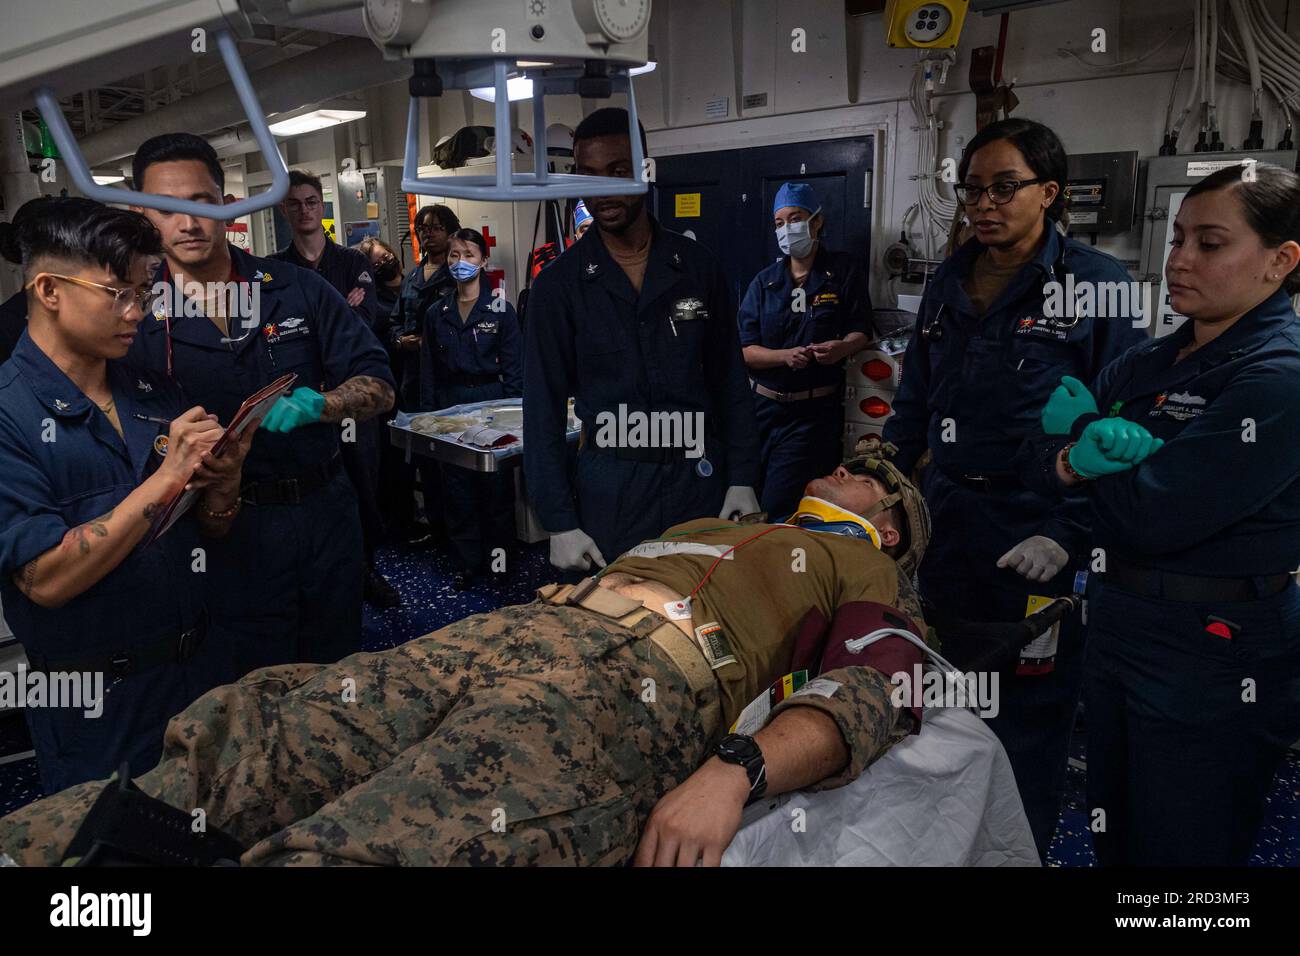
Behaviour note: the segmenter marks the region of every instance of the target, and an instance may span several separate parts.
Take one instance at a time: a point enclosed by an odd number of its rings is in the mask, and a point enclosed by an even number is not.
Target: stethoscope
[[[177,290],[172,293],[172,301],[168,301],[168,293],[163,293],[149,304],[148,312],[164,322],[165,342],[165,360],[166,376],[170,379],[174,379],[174,353],[172,331],[172,305],[184,294]],[[252,334],[256,327],[248,326],[242,335],[235,337],[229,336],[228,332],[220,337],[221,344],[233,346],[242,342]],[[267,350],[272,367],[277,367],[276,359],[268,341]],[[169,281],[168,286],[175,291],[176,285]]]
[[[937,342],[943,338],[942,319],[948,307],[944,302],[933,317],[922,328],[922,336],[929,342]],[[1064,262],[1066,247],[1065,239],[1061,238],[1061,250],[1052,266],[1053,279],[1064,289],[1066,288],[1066,276]],[[1066,318],[1050,320],[1054,326],[1067,331],[1073,329],[1081,318],[1075,308],[1072,315]],[[1046,284],[1044,282],[1044,298]]]

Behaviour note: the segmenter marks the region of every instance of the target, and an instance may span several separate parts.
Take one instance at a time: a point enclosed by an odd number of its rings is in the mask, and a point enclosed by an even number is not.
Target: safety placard
[[[675,196],[674,206],[676,218],[699,218],[701,214],[701,193],[680,193]]]

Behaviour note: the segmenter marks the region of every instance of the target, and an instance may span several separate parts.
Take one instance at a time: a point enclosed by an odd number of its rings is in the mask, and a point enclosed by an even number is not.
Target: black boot
[[[378,608],[392,608],[401,605],[401,597],[399,592],[371,565],[367,570],[363,588],[363,596],[366,603]]]

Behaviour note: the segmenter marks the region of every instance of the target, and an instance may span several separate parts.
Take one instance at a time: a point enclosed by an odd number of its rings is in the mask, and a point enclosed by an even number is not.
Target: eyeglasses
[[[24,288],[32,288],[42,275],[71,282],[78,285],[102,290],[111,293],[114,298],[113,306],[115,314],[122,316],[126,315],[133,304],[143,312],[147,311],[147,307],[154,297],[153,289],[141,291],[133,287],[118,288],[67,275],[44,272],[33,278]]]
[[[322,203],[320,199],[310,198],[304,201],[292,200],[286,200],[284,204],[286,211],[295,214],[304,209],[310,212],[314,212],[321,208]]]
[[[1025,186],[1044,183],[1042,177],[1020,181],[1012,180],[1006,180],[995,182],[987,186],[980,186],[964,183],[956,185],[954,188],[958,201],[965,205],[972,205],[978,202],[981,195],[987,192],[991,200],[998,205],[1004,205],[1012,201],[1019,189]]]
[[[416,226],[416,234],[428,234],[434,232],[447,232],[446,228],[440,223],[429,224],[429,222]]]

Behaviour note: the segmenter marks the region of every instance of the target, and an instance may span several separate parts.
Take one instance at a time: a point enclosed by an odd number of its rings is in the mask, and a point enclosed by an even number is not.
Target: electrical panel
[[[1138,166],[1138,153],[1134,151],[1069,155],[1068,160],[1068,177],[1065,190],[1069,200],[1069,232],[1085,234],[1122,234],[1130,231],[1134,222]]]

